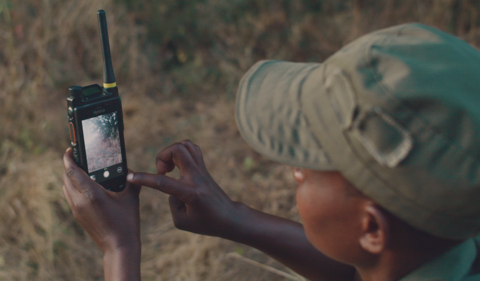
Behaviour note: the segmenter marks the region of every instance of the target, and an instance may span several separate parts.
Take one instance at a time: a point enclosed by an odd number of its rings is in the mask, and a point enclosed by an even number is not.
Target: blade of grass
[[[242,256],[237,253],[233,252],[226,254],[227,259],[228,258],[232,258],[237,259],[249,264],[268,271],[291,280],[298,281],[305,281],[306,279],[300,276],[295,276],[290,274],[274,268],[255,261],[251,259]]]

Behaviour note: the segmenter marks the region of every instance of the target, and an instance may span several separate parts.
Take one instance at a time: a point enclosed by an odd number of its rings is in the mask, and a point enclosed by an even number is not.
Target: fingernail
[[[132,181],[134,177],[134,174],[133,173],[129,173],[127,176],[127,179],[128,181]]]
[[[297,168],[295,167],[293,170],[293,175],[295,179],[299,182],[303,182],[305,178],[304,172],[303,169]]]
[[[67,153],[71,148],[72,147],[68,147],[66,150]]]

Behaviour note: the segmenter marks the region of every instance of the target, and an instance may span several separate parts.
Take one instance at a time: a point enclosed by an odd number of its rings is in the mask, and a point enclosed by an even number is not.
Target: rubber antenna
[[[116,87],[116,83],[112,64],[111,57],[109,42],[107,26],[105,11],[104,10],[100,10],[97,12],[98,16],[99,25],[101,34],[102,50],[104,65],[104,88],[108,89]]]

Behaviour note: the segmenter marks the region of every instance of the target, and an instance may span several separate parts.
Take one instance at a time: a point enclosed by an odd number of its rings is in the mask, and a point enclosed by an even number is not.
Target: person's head
[[[307,237],[314,246],[330,257],[346,263],[367,267],[376,263],[380,255],[389,252],[396,252],[405,255],[430,255],[442,252],[458,243],[459,241],[448,239],[443,239],[414,228],[396,217],[366,196],[351,184],[341,173],[334,171],[322,171],[299,168],[294,168],[294,177],[298,183],[297,194],[296,198],[298,209],[302,219]]]
[[[433,28],[418,24],[404,24],[366,35],[349,44],[322,63],[293,63],[277,61],[261,61],[254,65],[243,77],[238,90],[236,114],[238,126],[242,135],[255,150],[277,161],[296,167],[295,177],[299,182],[297,203],[308,238],[315,246],[333,257],[343,258],[372,254],[393,247],[402,252],[407,244],[429,248],[445,248],[480,233],[480,142],[480,66],[480,53],[463,41]],[[331,244],[331,239],[345,241],[344,244]]]

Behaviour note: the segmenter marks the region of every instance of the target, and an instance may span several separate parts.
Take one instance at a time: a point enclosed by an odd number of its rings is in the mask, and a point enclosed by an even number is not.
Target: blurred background
[[[63,168],[61,158],[69,143],[66,110],[66,100],[69,86],[103,83],[102,59],[96,11],[100,9],[106,10],[115,73],[123,104],[128,164],[132,170],[155,172],[154,156],[163,148],[174,142],[189,139],[202,147],[206,164],[212,175],[231,197],[258,209],[295,220],[300,220],[295,205],[295,184],[289,167],[274,163],[254,152],[241,138],[234,122],[234,101],[237,84],[245,71],[259,59],[275,59],[302,62],[320,62],[347,43],[368,32],[400,23],[416,21],[431,25],[456,35],[475,46],[480,44],[480,3],[476,0],[164,0],[82,0],[74,1],[52,0],[0,0],[0,280],[103,280],[102,254],[74,220],[61,191]],[[256,250],[229,241],[187,233],[175,229],[171,219],[166,195],[144,188],[141,193],[142,269],[143,280],[303,280],[294,276],[287,278],[236,257],[240,257],[292,274],[289,270]]]

